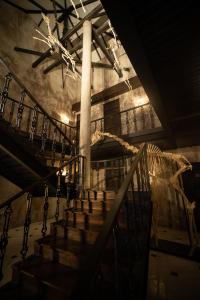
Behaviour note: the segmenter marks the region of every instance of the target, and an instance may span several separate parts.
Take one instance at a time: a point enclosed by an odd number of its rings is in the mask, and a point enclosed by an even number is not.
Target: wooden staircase
[[[86,260],[90,254],[99,232],[104,221],[107,213],[110,209],[114,201],[115,193],[111,191],[102,192],[98,191],[88,191],[81,194],[80,198],[74,201],[74,209],[65,209],[63,219],[56,223],[51,223],[50,234],[36,241],[34,249],[34,254],[23,261],[16,263],[13,267],[13,276],[12,281],[0,289],[1,299],[10,299],[14,297],[17,299],[68,299],[76,286],[80,272]]]

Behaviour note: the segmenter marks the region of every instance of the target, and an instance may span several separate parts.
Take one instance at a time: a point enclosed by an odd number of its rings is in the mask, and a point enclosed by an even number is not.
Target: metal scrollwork
[[[43,213],[43,221],[42,232],[41,230],[43,237],[46,235],[47,228],[47,224],[48,210],[49,206],[48,199],[48,186],[46,182],[45,185],[45,193],[44,198],[45,196],[44,200]]]
[[[45,150],[46,142],[47,138],[48,124],[48,120],[47,116],[44,116],[44,119],[42,131],[42,137],[41,135],[42,140],[42,144],[41,151],[44,152]]]
[[[4,85],[3,90],[1,93],[0,102],[0,117],[3,117],[3,115],[7,99],[8,95],[8,91],[10,83],[12,79],[12,74],[10,73],[8,73],[5,77]]]
[[[21,92],[21,96],[17,112],[16,125],[17,128],[20,128],[22,117],[24,109],[24,101],[26,94],[26,92],[24,90]]]
[[[28,242],[29,232],[31,221],[31,217],[32,199],[32,194],[28,192],[26,201],[27,199],[26,215],[24,225],[24,231],[23,240],[22,249],[20,253],[21,253],[22,257],[22,259],[25,259],[26,255],[28,251]]]
[[[38,108],[39,107],[35,106],[33,111],[33,115],[31,125],[30,140],[33,141],[34,136],[36,132],[37,124],[38,112]]]
[[[11,204],[8,204],[6,208],[5,209],[3,216],[4,216],[4,221],[2,233],[0,239],[0,281],[3,277],[3,265],[6,249],[8,242],[8,233],[10,221],[11,216],[12,212],[12,209]]]

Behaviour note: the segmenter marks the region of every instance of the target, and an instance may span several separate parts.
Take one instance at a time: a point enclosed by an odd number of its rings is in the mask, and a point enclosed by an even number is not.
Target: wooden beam
[[[16,4],[9,0],[3,0],[4,2],[12,6],[25,13],[27,13],[27,10],[20,6]]]
[[[47,9],[34,0],[28,0],[29,2],[38,8],[41,9],[42,12],[46,13],[47,11]]]
[[[62,37],[62,41],[64,41],[68,38],[69,38],[80,29],[83,25],[83,24],[86,20],[90,20],[103,9],[102,5],[100,4],[96,7],[83,18],[79,23],[74,26],[74,28],[73,28]]]
[[[64,10],[65,9],[61,4],[56,1],[55,2],[56,6],[59,7],[59,8]],[[52,0],[48,0],[51,2],[52,2]]]
[[[92,62],[92,67],[97,68],[111,69],[112,71],[113,67],[112,66],[107,64],[96,62]],[[78,65],[82,65],[82,61],[80,60],[75,60],[76,64]]]
[[[101,50],[104,54],[107,59],[111,64],[113,67],[113,68],[117,73],[119,77],[123,77],[123,75],[121,69],[117,68],[115,65],[115,61],[114,59],[110,54],[104,45],[101,38],[98,35],[97,31],[93,28],[93,35],[94,39]]]
[[[67,10],[67,11],[62,14],[58,19],[58,22],[62,22],[68,14],[72,12],[74,9],[75,8],[71,5]],[[98,1],[99,0],[86,0],[88,1],[84,1],[83,4],[85,6]],[[78,4],[75,6],[77,10],[79,8],[81,7],[81,4]]]
[[[44,53],[41,52],[29,49],[22,48],[18,47],[14,47],[14,50],[18,52],[27,53],[25,54],[30,54],[38,56],[40,56]]]
[[[26,13],[31,14],[41,14],[41,10],[28,9],[27,8]],[[54,10],[46,10],[45,13],[50,14],[54,14]],[[64,11],[62,10],[57,10],[57,13],[61,13]]]
[[[124,0],[123,5],[127,6],[126,7],[126,14],[121,13],[121,3],[115,0],[115,9],[113,9],[113,4],[109,1],[105,0],[101,0],[101,1],[108,16],[111,21],[114,28],[127,54],[135,69],[148,96],[163,127],[168,133],[171,139],[173,147],[176,147],[175,140],[167,117],[166,110],[161,99],[160,91],[156,82],[152,69],[151,65],[149,63],[147,54],[142,42],[138,30],[136,26],[136,21],[132,12],[132,8],[131,1],[127,0]]]
[[[69,38],[79,30],[82,26],[85,21],[86,20],[90,20],[95,14],[99,13],[102,9],[102,5],[101,4],[96,7],[86,16],[77,24],[71,30],[64,34],[61,40],[62,43]],[[32,65],[33,68],[37,67],[42,61],[50,55],[50,49],[45,52],[44,53],[40,58],[35,61]]]
[[[43,73],[46,74],[52,70],[54,68],[62,64],[63,63],[64,63],[63,59],[59,59],[61,60],[58,60],[50,65],[45,69],[44,69]],[[82,38],[81,41],[79,41],[76,45],[75,44],[73,48],[69,50],[69,52],[71,55],[82,47]],[[100,34],[106,30],[107,30],[108,26],[108,22],[106,22],[100,26],[97,31],[97,34]]]
[[[129,91],[125,81],[123,81],[104,90],[98,93],[93,95],[91,98],[91,104],[92,106],[102,102],[106,101],[123,94]],[[129,78],[129,81],[132,87],[132,89],[137,89],[135,88],[141,87],[141,83],[138,77],[136,76]],[[80,102],[78,102],[72,105],[72,111],[80,112]]]

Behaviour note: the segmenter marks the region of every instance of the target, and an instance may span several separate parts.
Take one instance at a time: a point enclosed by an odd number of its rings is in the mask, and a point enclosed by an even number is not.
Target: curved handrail
[[[33,188],[46,181],[51,177],[54,175],[56,175],[56,173],[60,171],[65,167],[70,164],[77,159],[80,158],[84,159],[84,156],[80,155],[78,155],[76,156],[65,163],[61,166],[62,167],[57,168],[49,173],[49,174],[42,178],[36,181],[32,184],[24,189],[13,196],[12,196],[7,200],[4,203],[0,204],[0,210],[9,205],[20,197],[26,193],[30,192],[34,189]]]
[[[70,141],[70,140],[65,134],[59,127],[54,120],[44,109],[30,92],[24,85],[21,81],[13,71],[6,63],[2,57],[0,57],[0,62],[8,71],[12,76],[16,82],[20,87],[21,89],[25,91],[25,92],[29,97],[36,105],[40,110],[49,120],[53,125],[59,132],[64,138],[64,139],[68,141],[70,145],[73,145],[72,141]]]
[[[77,289],[71,299],[76,299],[77,295],[85,295],[85,293],[88,293],[88,287],[91,287],[92,280],[94,280],[97,269],[97,267],[99,264],[102,254],[113,228],[115,224],[121,208],[125,201],[126,197],[125,197],[134,174],[140,162],[143,158],[143,155],[146,155],[146,144],[143,144],[140,150],[136,156],[128,173],[117,194],[112,208],[108,213],[106,217],[105,221],[99,234],[97,238],[91,253],[90,254],[89,258],[86,262],[80,277],[80,281],[78,283]]]
[[[53,117],[50,118],[61,124],[71,128],[74,129],[76,129],[76,126],[73,126],[69,124],[67,124]],[[18,104],[20,103],[19,101],[9,96],[6,98]],[[27,104],[23,104],[24,106],[25,107],[29,109],[34,110],[34,107],[31,106]],[[43,112],[39,111],[38,111],[41,115]]]

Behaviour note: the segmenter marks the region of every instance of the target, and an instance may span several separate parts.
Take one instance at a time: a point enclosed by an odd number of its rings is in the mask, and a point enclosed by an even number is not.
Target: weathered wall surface
[[[50,73],[44,76],[42,70],[51,62],[46,61],[35,69],[32,69],[32,64],[37,58],[37,56],[15,52],[14,49],[15,46],[39,51],[43,51],[49,49],[46,45],[39,41],[33,39],[33,36],[39,36],[35,31],[37,27],[30,15],[25,14],[1,1],[0,6],[0,55],[13,70],[16,74],[49,114],[59,119],[61,113],[69,116],[71,121],[75,118],[71,110],[71,104],[80,98],[79,91],[80,93],[79,83],[68,77],[65,80],[65,88],[62,87],[62,83],[61,66],[58,70],[54,70]],[[18,92],[15,88],[13,94],[14,97],[19,98]]]
[[[121,67],[129,69],[129,72],[123,71],[123,78],[120,78],[114,70],[106,69],[99,69],[95,68],[93,69],[92,84],[92,94],[95,94],[105,89],[134,76],[136,76],[134,69],[131,64],[129,59],[122,46],[116,51]],[[148,129],[152,127],[150,115],[152,113],[153,117],[154,127],[160,127],[161,125],[159,120],[151,106],[145,106],[144,109],[139,108],[134,111],[136,112],[130,111],[126,113],[121,113],[121,121],[122,135],[130,133],[134,133],[144,129]],[[149,102],[149,100],[142,86],[141,87],[131,90],[130,91],[127,86],[127,92],[119,96],[110,99],[109,101],[113,101],[119,99],[120,108],[120,112],[132,108],[145,104]],[[103,102],[92,107],[91,115],[91,119],[94,120],[103,117]],[[96,127],[100,130],[100,122],[98,122]],[[102,63],[108,63],[106,59],[102,59]],[[134,118],[136,118],[137,125],[134,122]],[[92,127],[92,133],[94,130],[94,123]]]
[[[13,212],[11,217],[10,228],[14,227],[23,226],[24,224],[25,217],[26,211],[26,198],[27,194],[24,194],[23,196],[19,198],[14,202],[13,203],[12,208]],[[4,178],[5,177],[0,176],[0,204],[4,202],[16,194],[21,191],[21,189],[11,182]],[[32,207],[31,219],[33,223],[34,222],[42,221],[43,217],[43,213],[44,197],[35,197],[33,198]],[[48,218],[54,218],[55,213],[56,209],[56,198],[50,196],[49,201]],[[0,226],[1,226],[4,219],[3,216],[4,210],[0,210]],[[65,203],[64,199],[61,199],[60,206],[60,211],[62,211],[65,204]]]

